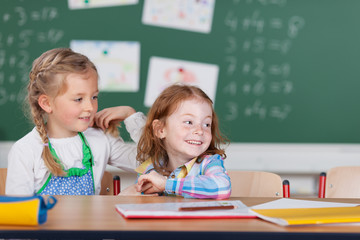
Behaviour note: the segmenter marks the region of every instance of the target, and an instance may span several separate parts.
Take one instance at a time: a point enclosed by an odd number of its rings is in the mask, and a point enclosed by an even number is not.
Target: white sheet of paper
[[[143,11],[142,22],[145,24],[158,26],[178,29],[191,31],[195,31],[205,33],[209,33],[211,29],[213,14],[215,4],[215,0],[204,0],[200,1],[194,0],[145,0]]]
[[[232,201],[217,201],[195,202],[183,202],[165,203],[143,204],[116,204],[116,210],[120,213],[125,217],[130,218],[180,218],[184,217],[185,218],[189,217],[192,218],[196,217],[203,218],[215,218],[219,217],[224,218],[228,217],[230,218],[237,217],[241,218],[242,217],[255,217],[255,215],[249,211],[249,208],[239,200],[234,200]],[[214,206],[218,206],[221,205],[233,205],[237,207],[235,209],[225,210],[209,210],[191,211],[179,211],[178,209],[181,207],[193,207]]]
[[[272,217],[260,214],[253,210],[260,209],[295,209],[323,208],[350,207],[354,207],[360,205],[358,204],[347,203],[331,202],[321,201],[301,200],[295,199],[283,198],[280,199],[250,207],[250,211],[254,213],[258,217],[270,222],[278,224],[282,226],[288,226],[289,224],[287,220],[279,217]],[[320,224],[322,221],[318,220],[311,224]],[[301,216],[298,218],[304,220],[304,216]],[[313,216],[309,216],[310,219]],[[282,211],[287,211],[285,210],[279,210]],[[334,222],[330,224],[335,224]]]
[[[346,203],[332,202],[320,201],[302,200],[285,198],[281,198],[283,199],[280,199],[250,207],[252,209],[280,209],[301,208],[319,208],[338,207],[352,207],[360,205],[358,204]]]
[[[106,7],[117,6],[133,4],[137,4],[138,2],[138,0],[93,0],[89,1],[83,0],[68,0],[68,3],[69,9],[78,9],[95,8]]]
[[[70,47],[75,51],[85,55],[96,65],[99,75],[99,91],[118,92],[136,92],[139,90],[140,46],[140,42],[120,41],[102,41],[80,40],[72,40],[70,43]]]
[[[146,90],[145,91],[145,100],[144,102],[145,106],[150,107],[161,92],[170,85],[176,83],[180,83],[199,86],[204,91],[215,104],[216,87],[217,87],[219,67],[217,65],[204,63],[173,59],[154,56],[150,59]]]

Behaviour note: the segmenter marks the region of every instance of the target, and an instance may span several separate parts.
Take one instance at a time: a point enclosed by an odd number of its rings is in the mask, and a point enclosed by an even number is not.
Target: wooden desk
[[[26,238],[49,239],[153,239],[161,240],[166,239],[195,239],[200,240],[215,239],[219,240],[232,239],[293,239],[348,239],[360,239],[360,224],[348,225],[331,225],[283,227],[258,219],[129,219],[125,219],[115,211],[115,204],[122,203],[147,203],[189,201],[203,201],[171,197],[129,197],[107,196],[57,196],[58,202],[54,208],[48,211],[48,219],[46,223],[37,227],[13,226],[0,226],[0,238]],[[272,198],[232,198],[232,200],[240,200],[249,206],[258,204],[273,200]],[[325,199],[329,201],[336,201],[356,203],[360,203],[360,199]]]

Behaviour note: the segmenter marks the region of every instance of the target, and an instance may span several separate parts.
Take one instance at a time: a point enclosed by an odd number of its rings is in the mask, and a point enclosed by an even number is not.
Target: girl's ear
[[[46,95],[42,94],[44,95],[40,95],[39,100],[38,98],[38,103],[39,105],[45,112],[50,113],[52,112],[52,109],[50,103],[50,97]]]
[[[165,138],[166,136],[166,132],[164,128],[163,124],[160,120],[156,119],[154,121],[153,119],[152,125],[153,131],[155,136],[161,139]]]

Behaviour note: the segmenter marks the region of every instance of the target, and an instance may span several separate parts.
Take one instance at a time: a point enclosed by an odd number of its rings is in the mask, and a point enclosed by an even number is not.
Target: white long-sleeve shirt
[[[6,195],[32,195],[38,191],[45,183],[50,173],[41,157],[44,146],[36,129],[34,129],[14,144],[9,152],[6,185]],[[116,138],[108,134],[105,134],[101,129],[89,128],[83,132],[85,137],[88,142],[94,158],[93,173],[95,188],[95,194],[99,194],[101,189],[101,180],[107,164],[120,168],[126,171],[133,171],[136,167],[136,145],[137,144],[124,142],[121,137]],[[51,143],[66,170],[73,167],[81,168],[83,156],[82,147],[82,142],[78,134],[76,136],[68,138],[50,138]],[[127,130],[133,140],[137,143],[141,135],[143,126],[145,125],[146,118],[143,113],[138,112],[126,118],[124,122]]]

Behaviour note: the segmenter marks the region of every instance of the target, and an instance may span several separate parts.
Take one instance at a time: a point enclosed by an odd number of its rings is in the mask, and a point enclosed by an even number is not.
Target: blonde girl
[[[143,113],[136,113],[133,108],[125,106],[107,109],[97,113],[98,105],[98,74],[95,65],[85,56],[66,48],[55,48],[44,53],[34,61],[29,75],[30,79],[27,88],[28,93],[27,98],[31,117],[35,125],[32,131],[16,142],[11,149],[8,158],[8,168],[6,184],[6,194],[13,195],[29,195],[36,194],[59,195],[88,195],[99,194],[101,185],[101,179],[107,164],[131,171],[136,167],[136,149],[134,145],[124,143],[121,137],[116,136],[117,128],[111,124],[124,120],[126,127],[134,141],[138,141],[145,119]],[[106,129],[111,129],[112,134],[103,132]],[[95,123],[99,128],[90,127]]]

